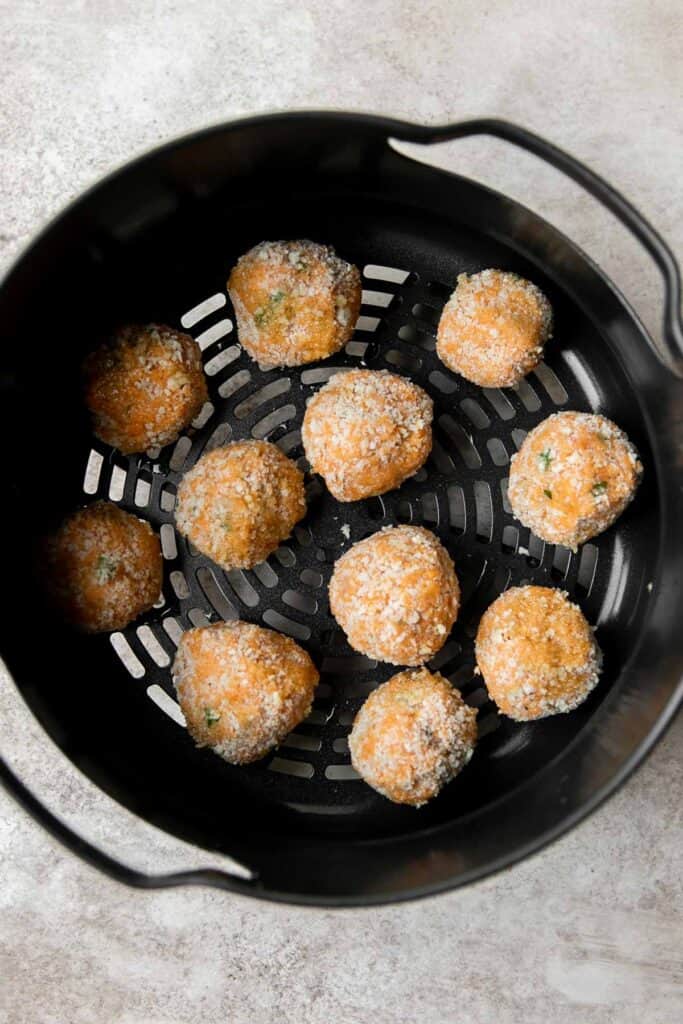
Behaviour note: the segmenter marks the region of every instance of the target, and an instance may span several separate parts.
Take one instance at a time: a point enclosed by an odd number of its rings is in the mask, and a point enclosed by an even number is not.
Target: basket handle
[[[14,773],[1,756],[0,759],[0,780],[19,804],[55,838],[71,851],[83,860],[115,880],[136,888],[146,889],[169,888],[184,885],[206,885],[234,890],[256,880],[256,876],[243,865],[235,863],[235,874],[216,868],[193,869],[168,873],[150,874],[129,867],[103,851],[75,832],[43,804],[37,798]]]
[[[574,180],[611,212],[641,243],[653,258],[663,277],[665,288],[665,304],[663,320],[663,341],[676,374],[683,376],[683,320],[681,316],[681,275],[674,254],[663,238],[629,201],[606,181],[574,157],[552,143],[524,128],[501,119],[483,118],[439,126],[400,125],[404,131],[392,132],[393,137],[416,143],[433,144],[481,134],[493,136],[509,142],[537,156]]]

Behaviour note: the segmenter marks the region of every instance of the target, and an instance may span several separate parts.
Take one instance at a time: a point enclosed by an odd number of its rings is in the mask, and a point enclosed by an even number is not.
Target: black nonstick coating
[[[680,398],[628,312],[594,268],[549,226],[515,205],[471,183],[415,165],[390,149],[376,132],[321,119],[321,128],[291,121],[285,142],[277,119],[242,131],[240,147],[229,131],[197,137],[137,164],[83,200],[57,228],[66,234],[40,243],[6,301],[16,323],[4,352],[7,407],[15,425],[4,511],[14,600],[3,642],[5,658],[30,704],[67,754],[105,789],[140,814],[203,847],[231,853],[257,874],[257,883],[233,885],[276,897],[331,902],[365,902],[431,891],[492,869],[568,824],[594,800],[663,717],[669,691],[655,691],[680,668],[681,641],[664,614],[653,623],[652,608],[667,571],[659,566],[667,530],[667,483],[680,468],[666,451],[654,415],[680,417]],[[447,676],[478,709],[481,739],[470,765],[436,800],[419,810],[393,805],[355,778],[345,742],[355,712],[372,688],[397,670],[355,655],[328,611],[327,586],[333,563],[351,544],[383,526],[407,521],[433,528],[452,555],[463,590],[463,606],[451,637],[431,665]],[[307,400],[332,373],[357,365],[409,375],[435,402],[435,448],[425,468],[398,490],[362,503],[338,504],[317,477],[308,476],[309,514],[278,552],[252,571],[225,573],[193,550],[173,529],[174,496],[181,476],[205,450],[232,439],[266,437],[304,465],[299,429]],[[182,629],[234,616],[290,633],[310,651],[322,673],[313,713],[271,756],[248,768],[233,768],[208,751],[197,751],[178,718],[169,666]],[[261,370],[240,347],[224,282],[238,256],[263,238],[308,238],[328,244],[363,270],[363,308],[354,337],[341,356],[294,370]],[[638,448],[646,470],[634,503],[613,528],[575,553],[538,541],[511,516],[506,497],[509,458],[532,426],[559,409],[600,411],[622,425]],[[29,565],[37,536],[67,510],[95,498],[109,498],[160,528],[165,559],[164,603],[119,635],[84,638],[63,628],[44,610]],[[498,716],[473,668],[473,637],[482,611],[505,588],[526,581],[565,589],[597,627],[606,662],[600,685],[578,711],[521,725]],[[123,457],[92,438],[79,394],[79,367],[83,354],[112,325],[131,320],[155,320],[188,329],[202,345],[211,402],[187,437],[153,455]],[[446,370],[434,353],[436,323],[458,274],[487,267],[516,271],[539,285],[554,305],[555,329],[544,363],[514,390],[482,390]],[[662,659],[651,663],[651,694],[632,666],[647,637]],[[617,715],[616,738],[602,739],[590,732]],[[633,702],[648,697],[651,702],[640,733]],[[595,749],[607,741],[613,764],[604,766]]]

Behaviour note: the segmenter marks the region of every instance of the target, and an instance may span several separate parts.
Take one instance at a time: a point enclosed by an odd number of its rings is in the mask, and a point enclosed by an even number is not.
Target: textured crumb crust
[[[476,710],[465,704],[460,695],[441,675],[421,670],[400,672],[371,693],[356,716],[349,739],[352,764],[367,784],[392,801],[418,807],[437,795],[444,786],[453,779],[470,760],[477,740]]]
[[[190,335],[162,325],[150,324],[145,326],[131,325],[122,328],[105,343],[89,355],[84,362],[85,402],[92,416],[93,430],[99,439],[126,454],[139,452],[173,443],[200,412],[208,396],[200,349]]]
[[[190,630],[181,637],[173,667],[173,678],[179,701],[191,736],[199,747],[207,746],[229,763],[242,764],[258,760],[287,736],[309,713],[319,675],[308,654],[292,639],[276,632],[243,622],[228,622]]]
[[[306,506],[303,475],[294,462],[286,457],[274,443],[252,440],[228,444],[203,455],[183,479],[177,492],[176,526],[200,551],[226,570],[253,567],[274,551],[306,513]]]
[[[302,441],[311,468],[323,477],[330,492],[340,501],[353,501],[384,493],[397,487],[421,468],[431,451],[433,407],[432,399],[417,385],[388,371],[352,370],[335,375],[308,403],[302,426]]]
[[[579,545],[607,529],[624,510],[633,498],[643,472],[638,453],[624,432],[610,420],[601,415],[575,412],[562,412],[550,416],[530,432],[519,451],[511,460],[508,494],[513,514],[543,540],[576,550]]]
[[[392,664],[413,666],[425,663],[444,645],[457,617],[460,601],[460,588],[452,560],[445,549],[431,532],[421,527],[401,526],[386,528],[356,544],[336,562],[329,588],[330,609],[353,648],[371,658]]]
[[[437,354],[448,368],[481,387],[510,387],[516,384],[540,362],[545,344],[551,336],[553,319],[549,301],[537,286],[513,273],[488,269],[472,275],[459,274],[456,288],[443,310],[437,333]]]
[[[159,598],[162,589],[163,567],[160,542],[150,525],[109,502],[99,501],[70,515],[45,543],[43,551],[45,580],[48,594],[63,616],[70,624],[87,632],[120,630],[154,605]]]
[[[523,586],[507,590],[488,608],[480,622],[475,647],[477,664],[490,695],[502,713],[517,721],[528,721],[574,710],[584,701],[598,682],[602,665],[602,656],[591,627],[578,607],[569,601],[566,593],[555,589],[535,586]]]
[[[360,273],[356,267],[339,258],[332,247],[306,240],[261,242],[240,258],[230,274],[227,289],[235,311],[240,342],[251,356],[261,364],[280,367],[300,365],[323,359],[339,351],[351,337],[360,311],[362,287]]]

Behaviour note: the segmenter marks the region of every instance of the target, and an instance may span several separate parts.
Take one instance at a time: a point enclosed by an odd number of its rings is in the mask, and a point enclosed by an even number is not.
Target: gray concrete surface
[[[588,821],[542,854],[469,890],[415,904],[369,911],[327,912],[264,905],[212,891],[131,892],[99,876],[62,850],[0,793],[0,1020],[5,1024],[162,1024],[294,1022],[514,1024],[552,1020],[557,1024],[672,1024],[683,1017],[680,753],[683,725],[680,719],[653,755],[622,791]],[[582,157],[630,196],[681,253],[683,248],[681,4],[641,0],[508,3],[347,0],[205,0],[184,4],[159,0],[0,0],[0,140],[0,260],[5,267],[42,223],[96,177],[162,139],[218,120],[273,107],[331,107],[374,110],[430,123],[486,113],[507,116],[534,128]],[[649,261],[619,227],[578,189],[501,144],[479,140],[441,146],[429,158],[494,185],[534,207],[567,232],[610,272],[656,334],[662,291]],[[50,744],[3,675],[0,690],[0,748],[38,793],[84,834],[138,866],[191,864],[193,856],[132,818],[84,780]]]

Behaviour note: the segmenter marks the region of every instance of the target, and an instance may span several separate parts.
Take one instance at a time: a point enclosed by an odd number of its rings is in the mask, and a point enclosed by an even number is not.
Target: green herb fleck
[[[307,269],[308,264],[303,260],[299,260],[296,264],[296,270],[299,271],[303,271]]]
[[[543,493],[548,499],[552,500],[553,495],[551,490],[547,489],[544,489]]]
[[[117,561],[106,555],[100,555],[97,562],[96,571],[96,577],[98,584],[102,585],[111,581],[116,574],[117,566]]]
[[[548,471],[549,468],[552,461],[554,461],[554,456],[549,448],[539,454],[539,461],[544,470]]]
[[[226,513],[225,513],[222,520],[221,524],[224,530],[229,531],[232,529],[230,516]]]
[[[607,481],[600,481],[592,486],[591,491],[593,496],[597,497],[607,492]]]
[[[211,727],[219,721],[221,717],[220,713],[209,707],[205,707],[204,710],[205,719],[207,727]]]
[[[260,327],[265,325],[268,321],[276,312],[279,305],[286,298],[286,293],[279,289],[270,295],[265,305],[259,308],[254,314],[253,318],[256,324]]]

